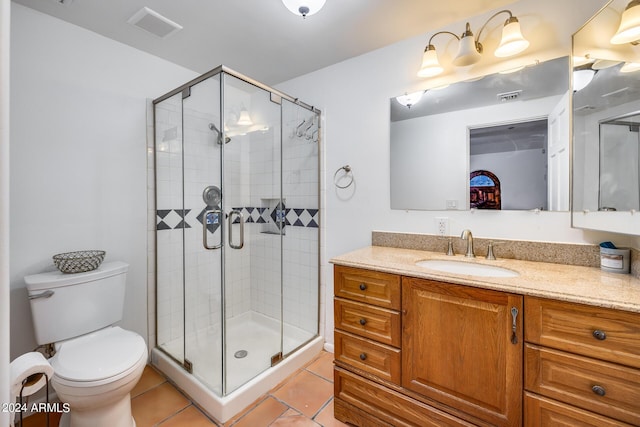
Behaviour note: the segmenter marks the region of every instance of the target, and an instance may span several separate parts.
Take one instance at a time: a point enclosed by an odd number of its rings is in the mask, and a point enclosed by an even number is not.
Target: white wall
[[[23,277],[52,268],[51,255],[62,252],[86,249],[103,249],[107,251],[107,260],[121,260],[130,263],[128,278],[123,327],[136,331],[145,337],[147,333],[147,188],[146,111],[147,99],[156,97],[195,77],[196,73],[67,23],[13,3],[12,9],[11,104],[11,218],[11,354],[13,358],[36,347]]]
[[[433,32],[392,45],[280,84],[279,88],[288,93],[293,93],[322,110],[326,124],[323,133],[327,187],[323,201],[327,214],[323,224],[326,237],[323,248],[322,267],[327,289],[332,289],[333,283],[329,258],[370,244],[372,230],[435,233],[435,217],[443,216],[442,212],[390,210],[389,163],[389,99],[396,95],[445,83],[451,76],[429,82],[415,77],[426,41],[438,29],[433,28]],[[579,230],[570,228],[570,214],[566,212],[459,212],[447,211],[452,235],[459,234],[462,228],[470,228],[476,236],[563,242],[596,242],[607,237],[618,243],[629,238]],[[523,30],[532,43],[526,57],[543,60],[570,54],[572,34],[606,2],[593,0],[586,1],[523,0],[510,5],[510,9],[519,17]],[[352,167],[356,184],[345,191],[333,187],[332,178],[335,171],[346,163]],[[325,338],[332,340],[332,293],[328,291],[325,295],[326,319]],[[466,78],[492,71],[492,65],[480,63],[456,79]],[[478,28],[490,14],[468,19],[473,28]],[[464,21],[443,29],[459,33],[464,26]],[[495,61],[490,53],[486,53],[482,62]],[[485,49],[490,52],[492,48],[485,44]]]
[[[9,375],[10,350],[8,345],[10,340],[10,280],[9,267],[10,263],[9,240],[9,161],[9,106],[10,100],[9,96],[10,86],[9,82],[10,32],[10,16],[11,4],[10,0],[0,0],[0,403],[10,402]],[[9,422],[9,416],[7,412],[0,411],[0,426],[7,426]]]

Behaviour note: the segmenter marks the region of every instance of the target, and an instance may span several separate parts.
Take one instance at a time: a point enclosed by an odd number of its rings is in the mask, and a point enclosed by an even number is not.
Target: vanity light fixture
[[[402,105],[410,109],[412,105],[414,105],[419,102],[425,92],[424,90],[420,91],[417,91],[409,94],[405,93],[405,95],[400,96],[396,97],[397,102]]]
[[[305,18],[314,14],[318,12],[325,4],[326,0],[282,0],[283,3],[288,10],[297,15],[299,15]]]
[[[522,35],[519,20],[508,10],[503,10],[496,13],[489,18],[480,29],[478,35],[475,39],[469,23],[466,23],[465,30],[461,37],[449,31],[440,31],[431,36],[424,51],[422,64],[418,74],[419,77],[432,77],[441,73],[443,69],[439,62],[435,48],[432,43],[433,38],[440,34],[449,34],[456,38],[459,42],[457,55],[453,60],[454,66],[468,66],[476,63],[481,59],[483,51],[483,46],[480,42],[480,37],[483,31],[491,20],[495,17],[506,12],[509,16],[505,22],[502,31],[502,37],[499,45],[494,53],[496,57],[507,57],[515,55],[525,50],[529,46],[529,42]]]
[[[627,5],[622,14],[619,27],[615,34],[610,41],[613,44],[622,44],[635,42],[640,40],[640,0],[632,0]]]

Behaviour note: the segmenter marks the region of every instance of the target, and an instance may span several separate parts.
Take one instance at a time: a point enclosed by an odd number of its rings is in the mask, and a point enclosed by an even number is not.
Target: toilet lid
[[[146,352],[146,345],[142,337],[135,333],[116,327],[110,327],[93,333],[65,341],[59,344],[56,355],[50,360],[56,376],[74,381],[96,381],[116,376],[126,371],[136,364]]]

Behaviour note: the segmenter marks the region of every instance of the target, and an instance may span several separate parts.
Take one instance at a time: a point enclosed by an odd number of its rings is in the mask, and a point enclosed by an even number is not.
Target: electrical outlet
[[[436,223],[436,227],[437,235],[443,237],[447,237],[449,234],[449,219],[446,217],[436,217],[435,219]]]

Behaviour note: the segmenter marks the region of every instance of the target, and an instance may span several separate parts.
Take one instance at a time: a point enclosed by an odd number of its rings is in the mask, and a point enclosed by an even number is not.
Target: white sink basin
[[[471,262],[467,262],[450,260],[424,260],[416,262],[416,265],[422,267],[433,270],[450,273],[475,276],[492,277],[515,277],[519,276],[519,273],[515,271],[501,267]]]

